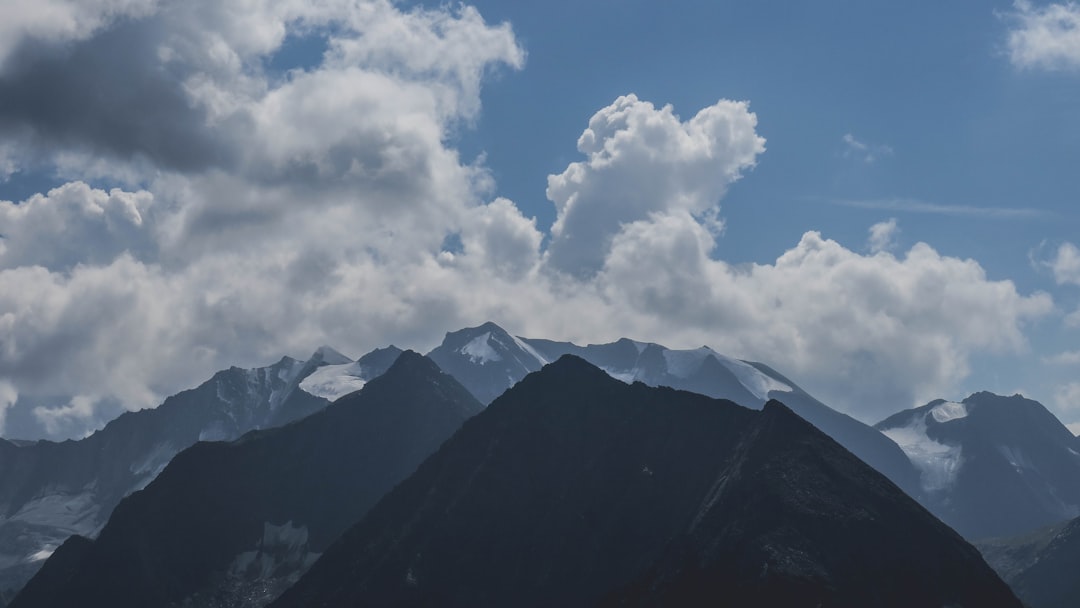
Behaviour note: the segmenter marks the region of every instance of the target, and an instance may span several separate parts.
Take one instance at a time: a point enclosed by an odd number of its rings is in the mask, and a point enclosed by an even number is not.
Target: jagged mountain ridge
[[[925,503],[944,521],[970,539],[1017,535],[1080,515],[1080,441],[1041,404],[1018,395],[1007,397],[981,391],[959,402],[937,401],[889,417],[875,426],[898,443],[920,469]]]
[[[624,382],[640,381],[651,386],[668,386],[734,402],[758,410],[770,398],[778,399],[917,498],[921,495],[918,472],[896,444],[871,427],[825,405],[767,365],[730,358],[705,347],[692,350],[673,350],[654,343],[639,342],[624,338],[609,344],[581,346],[567,342],[514,337],[493,322],[487,322],[479,326],[448,333],[442,344],[428,355],[446,371],[457,378],[482,402],[487,403],[531,373],[566,354],[578,356]]]
[[[1020,606],[973,548],[888,481],[778,402],[769,401],[760,413],[688,392],[621,383],[579,358],[568,356],[525,378],[470,421],[320,558],[309,572],[276,602],[273,607],[367,605],[514,606],[677,605],[689,596],[702,603],[808,606]]]
[[[481,406],[462,386],[424,357],[406,351],[388,371],[362,388],[304,419],[279,428],[251,433],[234,442],[200,443],[182,452],[148,488],[124,499],[92,545],[76,537],[63,546],[12,603],[12,607],[92,605],[140,608],[176,605],[213,606],[260,606],[272,599],[348,526],[360,518],[375,501],[413,470]]]
[[[307,377],[328,364],[341,364],[344,356],[324,346],[305,362],[286,357],[268,367],[249,369],[234,367],[219,372],[200,386],[168,398],[157,408],[125,413],[85,439],[60,442],[41,441],[19,445],[0,440],[0,542],[0,605],[32,576],[47,555],[72,534],[95,536],[122,498],[149,483],[176,454],[198,441],[235,439],[251,430],[278,426],[304,417],[325,407],[330,401],[297,388]],[[400,351],[393,347],[372,352],[356,363],[373,376],[383,373]]]

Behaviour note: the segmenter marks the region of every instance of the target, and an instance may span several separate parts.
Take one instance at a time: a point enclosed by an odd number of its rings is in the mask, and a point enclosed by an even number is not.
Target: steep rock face
[[[752,605],[824,606],[1020,606],[1011,593],[970,546],[887,480],[779,403],[769,402],[761,413],[688,392],[621,383],[572,355],[528,376],[472,420],[333,545],[295,586],[274,603],[274,607],[372,605],[513,606],[671,605],[752,601]]]
[[[51,559],[41,573],[44,582],[34,579],[12,603],[12,607],[86,605],[141,608],[176,605],[208,606],[260,606],[268,602],[297,577],[347,526],[358,520],[375,501],[406,476],[481,406],[465,389],[424,357],[408,351],[383,375],[317,413],[285,427],[251,433],[232,443],[200,443],[178,455],[153,483],[122,501],[96,540],[74,557],[57,555],[64,563],[77,562],[77,567],[52,567]]]
[[[990,564],[1030,608],[1074,608],[1080,605],[1080,580],[1076,575],[1080,568],[1080,517],[1044,528],[1018,537],[989,539],[978,543],[978,547]]]
[[[972,539],[1017,535],[1080,515],[1080,441],[1041,404],[1017,395],[1007,398],[982,391],[956,403],[938,400],[922,407],[900,412],[875,426],[898,443],[920,469],[925,502],[932,511],[966,537]]]

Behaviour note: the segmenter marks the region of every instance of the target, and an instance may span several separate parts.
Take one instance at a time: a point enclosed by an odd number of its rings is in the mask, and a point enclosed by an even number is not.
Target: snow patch
[[[30,555],[26,558],[26,562],[31,563],[40,562],[48,559],[54,553],[57,548],[57,546],[53,544],[46,544],[42,549]]]
[[[551,363],[537,351],[535,349],[519,338],[515,336],[511,336],[517,346],[524,351],[537,360],[541,366]]]
[[[487,363],[500,361],[503,358],[493,349],[489,343],[491,332],[485,332],[485,333],[473,339],[458,351],[462,354],[468,356],[471,361],[483,365]]]
[[[787,384],[769,376],[750,364],[744,361],[724,356],[714,352],[713,356],[730,371],[734,374],[742,386],[761,400],[767,400],[772,391],[787,392],[794,392],[793,388]]]
[[[360,364],[353,362],[342,364],[326,365],[317,369],[303,380],[299,385],[300,389],[312,395],[324,398],[333,401],[345,395],[359,390],[365,385],[367,380],[365,371]]]
[[[907,426],[888,429],[881,431],[901,448],[920,472],[922,488],[927,491],[935,491],[947,488],[954,483],[962,462],[961,448],[938,442],[928,436],[926,424],[926,413],[914,416]]]
[[[613,378],[627,384],[632,384],[637,378],[637,370],[621,371],[606,367],[600,367],[603,371]]]
[[[1020,449],[1009,446],[997,446],[998,451],[1010,464],[1015,470],[1020,471],[1024,469],[1032,469],[1034,468]]]
[[[944,423],[953,420],[965,418],[968,414],[966,404],[953,402],[944,402],[931,409],[931,414],[938,423]]]
[[[95,495],[90,490],[75,494],[60,492],[40,496],[26,503],[8,520],[30,524],[48,526],[62,529],[71,533],[89,536],[97,529],[97,516],[100,510]]]
[[[741,385],[756,397],[764,401],[768,399],[771,391],[791,392],[794,388],[767,375],[745,361],[731,358],[720,354],[707,347],[697,349],[689,350],[664,350],[664,355],[668,373],[680,378],[686,378],[698,371],[705,360],[709,357],[713,357],[733,374]]]

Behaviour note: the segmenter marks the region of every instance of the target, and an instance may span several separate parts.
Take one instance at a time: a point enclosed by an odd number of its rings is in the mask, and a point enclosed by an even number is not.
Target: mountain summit
[[[877,428],[900,445],[920,470],[926,504],[944,521],[970,539],[1012,536],[1080,515],[1080,441],[1041,404],[1018,395],[1006,397],[980,391],[959,402],[936,400],[924,406],[898,413],[877,424]]]
[[[538,370],[549,361],[524,341],[511,335],[493,322],[487,322],[479,326],[447,333],[441,345],[429,352],[427,356],[437,363],[442,369],[456,378],[484,404],[488,404],[527,374]]]

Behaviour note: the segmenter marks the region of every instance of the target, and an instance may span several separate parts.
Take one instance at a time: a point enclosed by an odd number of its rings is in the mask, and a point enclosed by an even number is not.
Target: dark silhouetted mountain
[[[977,544],[987,560],[1025,603],[1029,608],[1074,608],[1080,605],[1080,578],[1076,577],[1080,569],[1080,518],[1043,528],[1019,537],[990,539]]]
[[[327,347],[322,347],[306,363],[286,357],[274,365],[253,369],[231,368],[220,372],[198,387],[168,398],[157,408],[123,414],[92,435],[79,441],[52,442],[42,441],[18,446],[0,440],[0,603],[4,593],[11,594],[26,582],[55,548],[71,535],[95,536],[123,497],[149,483],[177,453],[201,440],[233,440],[251,430],[278,426],[304,417],[325,407],[330,401],[297,389],[312,375],[330,369],[354,368],[371,378],[385,371],[401,351],[393,347],[372,352],[356,363]]]
[[[474,418],[327,550],[302,579],[272,605],[278,608],[325,606],[534,606],[648,605],[980,607],[1019,606],[1019,602],[970,545],[880,474],[778,402],[769,401],[760,412],[688,392],[619,382],[581,359],[569,355],[528,376]]]
[[[313,415],[284,427],[250,433],[235,442],[199,443],[178,455],[155,481],[120,503],[99,536],[89,547],[77,540],[75,556],[57,553],[64,563],[53,569],[51,558],[42,571],[13,601],[12,608],[78,605],[143,608],[178,605],[203,607],[264,605],[301,574],[324,549],[392,487],[415,470],[417,466],[482,406],[456,381],[423,356],[406,351],[386,373]]]
[[[921,471],[926,505],[943,520],[969,539],[977,539],[1017,535],[1080,515],[1080,441],[1042,405],[1017,395],[1008,398],[981,391],[958,403],[939,400],[918,408],[896,414],[875,426],[901,446]]]
[[[776,398],[895,482],[910,495],[920,498],[919,474],[905,455],[895,444],[873,428],[823,404],[767,365],[730,358],[705,347],[692,350],[674,350],[655,344],[623,339],[607,344],[580,346],[571,343],[515,337],[489,321],[477,328],[468,328],[447,334],[443,344],[428,354],[442,368],[460,381],[482,402],[488,403],[530,373],[566,354],[575,355],[602,369],[613,377],[628,383],[639,381],[651,386],[667,386],[732,401],[753,409],[760,409],[769,398]]]

